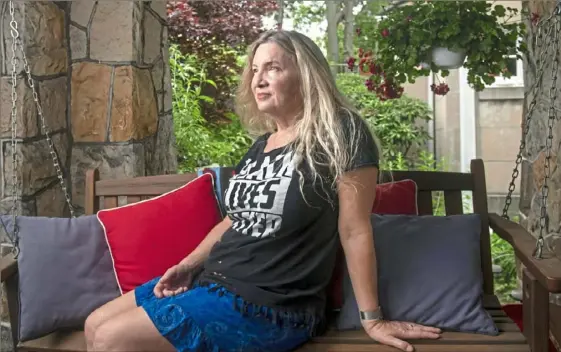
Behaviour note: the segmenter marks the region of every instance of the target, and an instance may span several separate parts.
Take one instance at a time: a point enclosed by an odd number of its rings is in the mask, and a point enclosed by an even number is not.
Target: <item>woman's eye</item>
[[[271,70],[276,71],[280,71],[280,68],[276,66],[272,66],[271,69]]]

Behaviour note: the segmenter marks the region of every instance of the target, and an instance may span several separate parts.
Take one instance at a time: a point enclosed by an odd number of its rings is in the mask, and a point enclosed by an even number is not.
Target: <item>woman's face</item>
[[[251,87],[259,110],[274,117],[283,118],[291,118],[301,109],[302,101],[299,86],[298,70],[295,64],[279,45],[273,43],[263,43],[256,50],[252,64],[253,72],[253,77]]]

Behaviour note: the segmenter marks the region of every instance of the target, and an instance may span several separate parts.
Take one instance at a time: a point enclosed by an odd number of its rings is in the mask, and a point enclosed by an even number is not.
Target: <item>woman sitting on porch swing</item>
[[[378,149],[366,125],[337,89],[327,61],[312,39],[293,31],[271,31],[264,34],[251,46],[237,97],[238,112],[249,129],[263,132],[240,162],[225,194],[225,204],[228,216],[211,231],[197,249],[163,275],[150,281],[93,312],[87,319],[85,329],[88,349],[99,351],[291,351],[325,329],[325,291],[335,264],[338,241],[342,243],[365,331],[375,340],[411,352],[414,347],[400,339],[439,338],[440,329],[410,323],[384,321],[378,304],[374,245],[370,219],[378,171]]]

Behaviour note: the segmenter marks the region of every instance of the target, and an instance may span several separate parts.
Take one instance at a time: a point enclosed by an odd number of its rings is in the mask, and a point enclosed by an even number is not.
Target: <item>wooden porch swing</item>
[[[485,173],[483,160],[471,160],[471,173],[449,172],[393,171],[391,181],[384,172],[380,183],[410,179],[416,182],[419,215],[433,215],[432,192],[444,192],[446,215],[463,214],[462,191],[472,192],[473,211],[481,217],[481,232],[480,247],[483,284],[482,301],[501,333],[497,336],[450,332],[445,332],[440,340],[411,341],[418,352],[476,351],[481,352],[547,352],[550,337],[561,343],[561,307],[549,303],[549,293],[561,293],[561,260],[543,251],[544,243],[543,232],[546,226],[545,214],[537,243],[533,236],[520,225],[509,220],[506,214],[510,200],[506,204],[503,216],[488,213]],[[135,203],[173,190],[196,178],[197,174],[150,176],[117,180],[105,179],[101,181],[98,170],[89,170],[86,175],[85,210],[86,215],[94,214],[101,209],[114,208],[120,205],[119,198],[126,199],[127,204]],[[494,291],[489,227],[514,247],[516,255],[525,267],[523,273],[524,332],[505,314]],[[31,352],[48,351],[54,352],[87,351],[83,331],[57,331],[36,339],[23,342],[18,341],[17,329],[19,325],[18,276],[17,256],[1,258],[0,277],[6,288],[14,350]],[[396,349],[373,342],[363,331],[339,331],[330,328],[327,333],[304,345],[299,351],[391,352]],[[531,106],[526,117],[522,143],[516,162],[515,174],[511,183],[508,199],[512,195],[531,116],[535,102]],[[550,136],[547,143],[547,158],[542,209],[545,209],[549,174],[549,158],[551,151],[551,130],[556,117],[552,112],[549,119]],[[51,149],[57,171],[69,208],[73,210],[56,157],[56,153]],[[547,21],[559,31],[559,16],[554,16]],[[15,134],[12,134],[12,158],[16,158]],[[15,48],[17,40],[17,24],[12,33]],[[34,89],[29,67],[25,64],[29,81]],[[14,193],[13,217],[16,218],[16,193]],[[11,236],[17,251],[17,232]],[[43,117],[40,113],[45,134],[49,134]],[[12,126],[15,126],[15,113],[12,113]],[[14,64],[12,75],[15,79],[15,62]],[[12,175],[16,175],[15,161]]]

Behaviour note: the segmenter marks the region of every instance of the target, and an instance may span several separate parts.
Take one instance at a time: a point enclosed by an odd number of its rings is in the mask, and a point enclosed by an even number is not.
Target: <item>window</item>
[[[520,87],[524,85],[523,66],[523,60],[518,59],[514,53],[508,56],[507,68],[512,75],[509,79],[503,76],[499,76],[495,77],[495,82],[488,87]],[[522,40],[520,37],[518,41]]]

